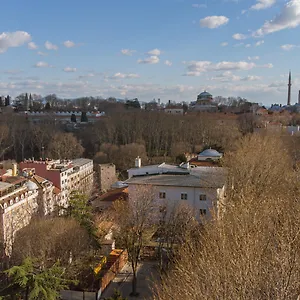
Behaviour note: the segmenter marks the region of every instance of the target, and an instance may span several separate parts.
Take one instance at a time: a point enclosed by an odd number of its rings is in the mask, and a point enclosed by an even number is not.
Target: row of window
[[[199,196],[199,200],[201,201],[205,201],[207,200],[206,195],[207,194],[200,194]],[[181,193],[181,200],[188,200],[188,194],[186,193]],[[166,199],[166,192],[159,192],[159,198],[162,199]]]

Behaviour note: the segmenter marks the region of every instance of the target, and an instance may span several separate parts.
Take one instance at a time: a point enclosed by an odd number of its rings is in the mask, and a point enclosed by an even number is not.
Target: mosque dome
[[[199,98],[209,98],[213,96],[209,93],[205,91],[199,94]]]
[[[198,154],[200,155],[197,156],[213,157],[222,157],[222,154],[217,151],[218,150],[212,149],[207,149],[205,150]]]
[[[27,187],[29,191],[33,191],[38,189],[37,183],[36,185],[33,181],[31,181],[29,180],[26,184]]]

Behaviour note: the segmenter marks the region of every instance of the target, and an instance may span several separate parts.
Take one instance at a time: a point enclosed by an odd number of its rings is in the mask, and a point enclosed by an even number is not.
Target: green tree
[[[45,110],[50,110],[51,108],[50,104],[48,101],[45,106]]]
[[[39,265],[30,258],[26,258],[21,265],[12,267],[4,272],[8,277],[8,284],[5,289],[0,292],[2,296],[6,296],[10,295],[11,297],[15,296],[22,297],[22,299],[29,300],[39,299],[40,300],[54,300],[58,298],[60,290],[68,288],[68,283],[72,283],[71,282],[63,278],[64,274],[64,270],[60,267],[58,263],[54,264],[51,268],[42,270]]]
[[[67,215],[68,216],[73,218],[82,226],[87,230],[90,235],[95,236],[96,229],[94,223],[92,211],[92,207],[88,204],[88,200],[86,195],[83,194],[78,191],[73,191],[70,196],[68,209],[66,209]]]
[[[88,118],[87,117],[86,112],[82,112],[81,115],[81,122],[88,122]]]
[[[76,124],[76,115],[73,113],[71,116],[71,122],[75,122]]]

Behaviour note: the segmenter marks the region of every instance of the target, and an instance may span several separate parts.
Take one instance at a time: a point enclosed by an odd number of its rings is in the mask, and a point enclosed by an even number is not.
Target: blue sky
[[[286,103],[288,70],[292,69],[293,81],[292,101],[296,103],[300,82],[300,72],[296,68],[300,63],[300,0],[154,0],[150,1],[140,0],[54,0],[50,1],[30,0],[10,0],[1,4],[2,15],[0,21],[0,94],[16,96],[23,92],[34,93],[44,95],[54,93],[61,97],[96,96],[124,98],[136,97],[143,101],[148,101],[159,98],[165,103],[169,100],[182,101],[193,101],[202,90],[206,89],[215,96],[239,96],[268,105],[272,103]]]

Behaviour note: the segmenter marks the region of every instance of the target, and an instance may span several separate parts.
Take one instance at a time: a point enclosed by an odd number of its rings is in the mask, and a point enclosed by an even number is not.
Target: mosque
[[[213,101],[213,96],[209,93],[206,91],[204,91],[197,96],[197,101],[192,104],[192,109],[196,111],[209,112],[216,112],[217,110],[217,106]]]

